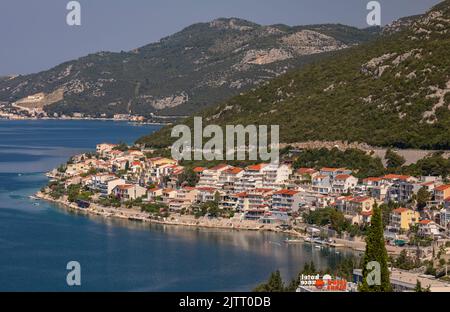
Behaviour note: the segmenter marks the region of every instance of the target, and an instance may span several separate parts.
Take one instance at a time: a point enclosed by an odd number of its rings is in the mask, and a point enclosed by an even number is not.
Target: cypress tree
[[[376,205],[373,206],[373,215],[366,239],[366,248],[363,260],[363,281],[359,290],[363,292],[387,292],[392,291],[392,287],[390,283],[390,273],[388,267],[388,257],[385,245],[384,239],[381,209]],[[367,268],[367,264],[373,261],[379,262],[380,267],[381,281],[380,285],[369,285],[367,282],[367,277],[370,272]]]

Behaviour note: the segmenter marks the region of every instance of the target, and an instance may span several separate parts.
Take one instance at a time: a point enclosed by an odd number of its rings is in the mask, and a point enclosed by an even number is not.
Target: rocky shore
[[[199,228],[209,228],[233,230],[268,231],[280,233],[284,234],[296,240],[303,240],[308,236],[295,230],[284,230],[280,228],[275,224],[261,224],[257,222],[248,220],[241,220],[237,218],[226,219],[224,218],[216,218],[212,219],[207,217],[196,218],[191,215],[180,215],[178,214],[167,217],[155,217],[134,208],[119,208],[105,207],[92,203],[89,208],[80,208],[74,203],[70,203],[66,197],[58,199],[54,199],[48,195],[38,191],[34,196],[39,199],[54,203],[63,208],[83,214],[100,216],[106,218],[113,218],[137,222],[146,222],[156,224],[183,226]],[[352,240],[333,238],[334,242],[340,246],[335,248],[347,248],[364,253],[365,243],[363,240]],[[397,247],[391,246],[386,246],[389,254],[399,254],[401,250]]]

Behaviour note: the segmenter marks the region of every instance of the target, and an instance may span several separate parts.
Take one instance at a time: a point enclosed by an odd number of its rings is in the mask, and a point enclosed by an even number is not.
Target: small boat
[[[20,176],[18,177],[21,177],[23,175],[20,173],[16,175]]]
[[[275,244],[273,245],[281,246],[281,244],[277,242],[269,241],[270,244]]]
[[[304,241],[301,239],[288,239],[290,238],[284,240],[284,242],[289,244],[290,243],[301,243]]]
[[[320,249],[322,249],[322,246],[318,245],[316,245],[313,247]]]

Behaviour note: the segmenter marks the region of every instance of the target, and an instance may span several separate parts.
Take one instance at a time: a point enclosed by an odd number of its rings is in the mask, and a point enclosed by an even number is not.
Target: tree
[[[263,283],[257,286],[253,291],[256,292],[281,292],[285,291],[285,289],[283,281],[280,274],[279,269],[271,274],[267,283]]]
[[[373,206],[373,214],[366,239],[366,248],[363,259],[363,281],[359,291],[366,292],[387,292],[392,291],[392,287],[390,283],[390,275],[388,267],[388,257],[385,245],[381,209],[376,205]],[[369,285],[367,278],[370,272],[369,271],[368,264],[373,261],[378,262],[380,268],[380,272],[381,281],[380,285]]]
[[[414,291],[417,292],[423,292],[422,285],[421,287],[421,282],[418,280],[417,279],[416,285]]]
[[[404,157],[398,154],[391,149],[389,149],[386,151],[385,158],[387,162],[387,168],[392,169],[399,168],[404,165],[406,161]]]
[[[178,182],[179,185],[186,185],[192,187],[196,186],[199,180],[199,176],[194,172],[192,168],[188,168],[185,170],[179,175]]]
[[[431,197],[431,193],[427,191],[428,190],[424,187],[420,188],[416,196],[417,206],[418,209],[421,210],[426,207],[428,201],[430,201]]]
[[[121,151],[123,152],[128,151],[129,148],[127,144],[123,142],[121,142],[112,149],[115,150]]]

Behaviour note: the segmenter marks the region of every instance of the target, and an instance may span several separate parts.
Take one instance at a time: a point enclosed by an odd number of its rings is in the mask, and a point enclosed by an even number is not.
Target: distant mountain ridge
[[[320,60],[274,79],[255,89],[202,112],[204,124],[234,124],[280,124],[280,142],[287,143],[314,141],[341,141],[362,142],[377,146],[392,146],[403,148],[450,149],[450,0],[445,0],[425,14],[410,18],[406,18],[390,27],[389,34],[371,42],[337,52],[335,56]],[[170,138],[170,126],[141,139],[137,143],[153,146],[167,146],[174,140]],[[192,118],[182,122],[192,125]]]
[[[100,52],[61,64],[49,70],[30,75],[18,76],[12,79],[0,79],[0,101],[41,108],[50,114],[65,114],[82,113],[94,116],[132,113],[146,115],[153,113],[161,115],[184,115],[193,113],[231,97],[329,53],[371,40],[378,35],[379,29],[372,28],[363,30],[343,25],[316,25],[291,27],[284,25],[263,26],[237,18],[222,18],[206,23],[194,24],[173,35],[164,38],[159,41],[128,52]]]

